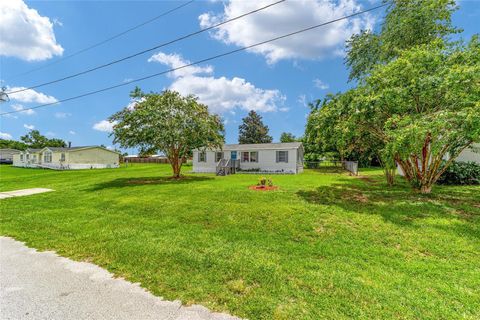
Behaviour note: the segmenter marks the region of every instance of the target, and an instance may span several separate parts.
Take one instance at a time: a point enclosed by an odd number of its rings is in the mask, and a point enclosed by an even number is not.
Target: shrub
[[[271,179],[270,178],[262,177],[258,180],[260,181],[256,184],[259,186],[265,187],[266,186],[271,186],[269,187],[273,186],[273,183]]]
[[[453,162],[441,176],[436,183],[447,185],[476,185],[480,184],[480,165],[473,162]]]

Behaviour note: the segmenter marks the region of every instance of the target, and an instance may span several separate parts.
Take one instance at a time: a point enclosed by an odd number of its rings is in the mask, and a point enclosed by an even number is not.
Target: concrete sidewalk
[[[10,191],[4,192],[0,192],[0,199],[10,198],[13,197],[26,196],[41,193],[54,191],[55,190],[44,188],[31,188],[29,189],[25,189]]]
[[[11,238],[0,237],[0,319],[60,319],[64,320],[97,319],[126,319],[130,320],[163,319],[175,320],[184,319],[226,320],[239,319],[226,314],[214,313],[201,306],[183,307],[179,301],[166,301],[154,296],[139,286],[121,279],[114,279],[109,272],[93,264],[84,262],[77,262],[58,256],[52,252],[38,252]]]

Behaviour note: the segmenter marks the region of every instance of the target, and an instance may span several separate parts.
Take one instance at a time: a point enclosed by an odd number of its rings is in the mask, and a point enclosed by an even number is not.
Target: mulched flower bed
[[[248,188],[251,190],[264,191],[268,191],[277,190],[278,188],[278,186],[262,186],[255,185]]]

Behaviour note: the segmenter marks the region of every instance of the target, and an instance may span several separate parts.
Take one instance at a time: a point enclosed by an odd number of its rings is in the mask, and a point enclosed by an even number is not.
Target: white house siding
[[[240,168],[245,170],[252,169],[259,169],[262,171],[269,171],[273,172],[280,171],[291,173],[296,173],[296,169],[297,163],[296,164],[297,152],[295,149],[279,149],[277,150],[251,150],[258,152],[258,162],[242,162],[241,156],[242,152],[249,152],[247,151],[239,151],[237,157],[241,158],[240,159]],[[276,162],[276,151],[288,151],[288,162]]]
[[[86,147],[84,148],[75,148],[70,149],[66,148],[58,149],[60,148],[45,148],[39,152],[34,153],[29,151],[23,152],[23,162],[20,158],[20,154],[15,156],[13,162],[13,166],[24,167],[37,167],[57,169],[88,169],[111,168],[119,168],[119,154],[99,147]],[[51,161],[46,162],[45,156],[47,153],[51,153]],[[64,157],[62,161],[62,153]]]
[[[457,157],[456,161],[467,162],[474,162],[478,164],[480,164],[480,143],[478,144],[474,144],[472,147],[465,150],[461,152],[459,156]]]
[[[100,148],[91,148],[89,149],[85,149],[70,151],[69,154],[68,164],[70,169],[78,169],[101,168],[119,168],[119,154]]]
[[[200,150],[194,150],[193,155],[193,172],[202,173],[215,173],[217,164],[216,157],[216,152],[223,152],[223,159],[231,159],[232,150],[237,152],[237,160],[240,160],[240,169],[245,170],[259,169],[259,171],[268,172],[298,173],[303,172],[303,147],[298,143],[275,143],[273,144],[237,145],[225,145],[223,150],[214,151],[210,150],[205,151],[206,155],[206,162],[198,162]],[[258,162],[242,162],[242,152],[258,152]],[[288,162],[277,162],[276,155],[278,151],[288,151]],[[295,146],[289,148],[284,146]]]
[[[201,173],[215,173],[216,171],[215,152],[213,151],[206,151],[206,162],[199,162],[198,159],[199,155],[199,151],[194,151],[193,154],[193,164],[194,172]],[[229,160],[229,156],[228,158],[224,157]]]
[[[20,154],[14,154],[13,157],[13,166],[15,166],[19,167],[23,166],[23,162],[21,161],[20,160]]]

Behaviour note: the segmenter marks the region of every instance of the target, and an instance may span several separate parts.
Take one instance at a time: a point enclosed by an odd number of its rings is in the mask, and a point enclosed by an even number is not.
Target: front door
[[[231,158],[232,160],[236,160],[237,158],[237,151],[231,151]]]

